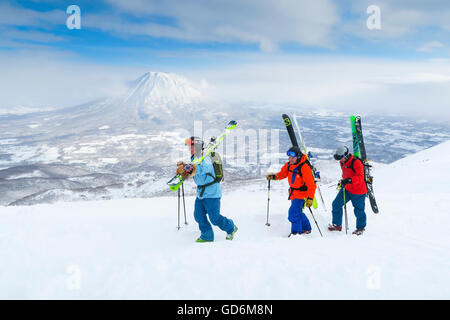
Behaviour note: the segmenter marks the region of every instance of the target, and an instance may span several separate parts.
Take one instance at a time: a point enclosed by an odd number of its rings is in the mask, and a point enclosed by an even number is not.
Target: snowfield
[[[321,186],[328,211],[316,210],[314,214],[325,237],[321,238],[308,211],[313,231],[311,235],[286,238],[291,228],[286,216],[289,205],[286,181],[272,183],[270,214],[270,227],[266,227],[267,184],[265,180],[224,194],[222,201],[222,214],[234,220],[239,229],[233,241],[225,241],[225,233],[215,228],[215,243],[195,244],[199,231],[193,216],[194,197],[186,197],[188,225],[184,225],[184,218],[181,214],[181,229],[177,230],[177,198],[172,196],[147,199],[130,199],[0,208],[0,298],[49,299],[132,299],[387,299],[450,299],[450,237],[447,229],[450,224],[450,169],[450,141],[397,161],[389,166],[375,167],[375,191],[380,210],[378,216],[372,213],[366,200],[367,225],[366,233],[359,237],[350,234],[356,226],[352,205],[348,204],[350,232],[330,233],[325,228],[331,220],[330,207],[336,193],[335,187]]]

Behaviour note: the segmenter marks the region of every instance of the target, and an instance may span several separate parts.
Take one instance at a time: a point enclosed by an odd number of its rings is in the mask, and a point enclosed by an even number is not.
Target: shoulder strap
[[[354,156],[350,166],[349,168],[351,168],[353,172],[357,173],[356,172],[356,170],[354,168],[354,162],[358,160],[362,163],[363,167],[364,166],[364,162],[358,157],[356,157]]]
[[[308,159],[307,158],[304,162],[300,163],[298,167],[293,170],[290,170],[290,166],[292,165],[288,164],[288,172],[292,172],[296,171],[298,175],[299,174],[302,178],[303,177],[302,174],[301,169],[304,164],[307,164],[311,169],[312,167]]]
[[[214,180],[206,184],[202,185],[199,185],[196,187],[200,189],[200,197],[202,197],[205,191],[206,187],[207,187],[216,183],[219,183],[218,179],[211,174],[209,172],[205,174],[213,178]]]

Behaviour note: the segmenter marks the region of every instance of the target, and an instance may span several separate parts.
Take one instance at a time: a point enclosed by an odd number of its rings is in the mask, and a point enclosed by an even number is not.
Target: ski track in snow
[[[398,161],[389,166],[375,167],[375,192],[381,213],[375,216],[366,200],[367,232],[359,237],[350,234],[356,228],[353,207],[348,204],[349,234],[327,232],[326,225],[331,222],[331,204],[337,191],[325,185],[321,188],[328,211],[316,210],[315,215],[324,237],[320,237],[310,213],[306,212],[313,229],[312,235],[287,237],[291,228],[288,220],[287,181],[274,182],[271,194],[270,213],[270,227],[265,226],[267,198],[266,184],[264,180],[231,192],[225,192],[222,201],[222,213],[235,221],[239,229],[233,241],[225,241],[226,234],[215,227],[215,243],[195,244],[199,231],[193,216],[194,197],[186,197],[187,226],[181,211],[181,229],[177,230],[177,197],[46,204],[18,207],[2,207],[0,217],[0,298],[48,299],[115,299],[119,298],[156,299],[312,299],[316,298],[341,299],[450,299],[450,249],[448,231],[450,206],[448,200],[450,171],[441,169],[447,167],[450,153],[450,141],[442,144]]]

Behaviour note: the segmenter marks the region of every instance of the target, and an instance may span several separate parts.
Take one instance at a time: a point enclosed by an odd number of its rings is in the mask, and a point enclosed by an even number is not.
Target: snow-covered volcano
[[[200,105],[206,101],[206,96],[200,92],[197,88],[184,77],[172,73],[154,72],[148,72],[143,75],[134,81],[129,92],[125,95],[124,103],[128,106],[136,109],[140,118],[146,118],[162,112],[171,114],[175,111],[179,112],[183,109]]]

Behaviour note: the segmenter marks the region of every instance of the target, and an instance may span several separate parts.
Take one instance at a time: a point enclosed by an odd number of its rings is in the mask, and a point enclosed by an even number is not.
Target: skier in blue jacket
[[[197,165],[180,162],[176,165],[178,166],[177,173],[181,174],[187,178],[193,176],[194,181],[197,185],[197,197],[195,201],[194,217],[198,224],[201,232],[200,237],[195,241],[200,242],[210,242],[214,241],[214,234],[211,223],[227,233],[226,240],[232,240],[237,230],[237,228],[232,220],[225,217],[220,214],[220,204],[222,193],[220,184],[215,181],[215,174],[213,165],[210,157],[208,155],[201,163]],[[201,157],[204,144],[200,138],[196,137],[191,137],[185,140],[185,144],[190,147],[191,160]],[[207,214],[211,222],[208,221]]]

